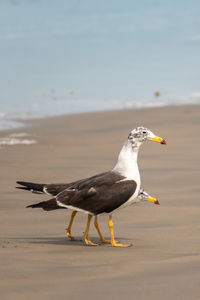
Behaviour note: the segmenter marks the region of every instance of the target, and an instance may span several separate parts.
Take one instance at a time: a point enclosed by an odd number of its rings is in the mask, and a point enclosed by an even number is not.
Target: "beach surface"
[[[19,139],[35,140],[36,144],[1,145],[0,152],[0,255],[1,260],[0,273],[0,282],[1,300],[18,299],[98,299],[117,299],[158,300],[180,299],[197,300],[200,296],[200,229],[199,188],[200,106],[192,106],[183,106],[80,114],[35,120],[27,123],[25,128],[0,132],[0,138],[6,138],[13,134]],[[109,245],[102,245],[95,247],[85,246],[84,241],[72,242],[67,239],[65,229],[70,217],[70,210],[61,210],[46,212],[40,209],[27,209],[26,206],[50,198],[44,195],[37,195],[15,189],[15,180],[21,180],[44,183],[67,182],[87,177],[113,168],[120,150],[130,131],[138,125],[143,125],[167,140],[167,147],[148,141],[141,148],[138,161],[141,174],[142,186],[145,190],[160,201],[160,206],[146,202],[120,210],[113,216],[115,237],[123,243],[130,242],[134,245],[128,248],[113,248]],[[82,239],[86,224],[87,215],[79,213],[73,222],[72,234]],[[108,216],[99,216],[99,224],[106,238],[109,238]],[[91,241],[98,242],[98,236],[92,223],[90,233]]]

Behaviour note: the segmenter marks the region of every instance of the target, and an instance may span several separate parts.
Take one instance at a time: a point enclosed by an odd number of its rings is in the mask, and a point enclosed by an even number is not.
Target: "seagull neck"
[[[117,172],[126,177],[135,179],[135,178],[139,176],[139,172],[137,162],[138,153],[141,143],[132,143],[132,141],[128,141],[130,140],[126,141],[119,154],[119,155],[117,163],[114,168],[113,171]]]

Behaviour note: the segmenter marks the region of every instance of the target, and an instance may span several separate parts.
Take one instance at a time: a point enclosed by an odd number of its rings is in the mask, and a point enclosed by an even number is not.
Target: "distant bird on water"
[[[116,210],[129,205],[138,201],[138,196],[141,197],[140,192],[141,180],[137,162],[138,152],[140,147],[144,141],[151,140],[166,145],[166,141],[160,137],[157,136],[148,129],[143,127],[137,127],[131,131],[119,154],[118,160],[114,168],[110,171],[105,172],[88,178],[65,184],[40,184],[21,181],[17,181],[17,183],[23,186],[17,188],[28,190],[34,193],[44,193],[55,197],[52,199],[28,206],[33,208],[40,207],[46,210],[52,210],[60,208],[65,208],[72,209],[73,211],[67,233],[70,238],[71,234],[71,226],[76,212],[80,211],[88,214],[88,219],[86,229],[84,235],[84,240],[87,245],[97,245],[90,241],[88,234],[92,216],[95,216],[95,226],[100,236],[101,241],[106,240],[101,235],[97,220],[97,216],[106,212],[109,216],[109,226],[111,238],[110,245],[117,247],[127,247],[131,244],[121,244],[114,240],[112,214]],[[157,201],[155,198],[155,204]]]

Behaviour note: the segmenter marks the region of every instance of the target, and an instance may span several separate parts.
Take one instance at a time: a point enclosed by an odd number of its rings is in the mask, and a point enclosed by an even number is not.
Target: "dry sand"
[[[111,298],[116,299],[182,299],[195,300],[200,299],[200,229],[199,188],[200,106],[182,106],[161,108],[95,113],[59,117],[33,121],[31,127],[15,130],[15,132],[28,132],[29,138],[38,140],[38,144],[28,145],[5,146],[0,148],[0,221],[1,225],[0,254],[1,263],[0,278],[0,299],[107,299]],[[65,236],[65,228],[71,213],[64,210],[47,213],[39,209],[25,209],[26,205],[49,198],[47,196],[37,195],[15,189],[15,180],[22,180],[41,182],[67,182],[93,175],[112,168],[116,161],[120,149],[130,130],[138,125],[144,125],[149,128],[156,134],[166,138],[168,143],[167,147],[151,142],[146,142],[140,150],[139,161],[143,187],[153,196],[157,197],[162,205],[158,206],[149,203],[145,203],[123,209],[114,215],[114,223],[115,237],[122,242],[131,241],[134,246],[129,248],[113,248],[108,245],[93,247],[85,246],[83,242],[69,242]],[[78,213],[72,229],[75,236],[82,237],[86,222],[86,215]],[[109,238],[107,216],[101,216],[100,225],[106,237]],[[98,241],[97,234],[92,224],[90,237],[94,241]],[[0,137],[6,137],[10,131],[0,132]]]

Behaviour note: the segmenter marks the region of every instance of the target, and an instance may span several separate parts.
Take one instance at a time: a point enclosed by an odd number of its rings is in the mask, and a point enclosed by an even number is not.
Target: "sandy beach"
[[[80,114],[35,120],[26,123],[27,127],[9,131],[0,131],[0,138],[7,137],[12,133],[27,133],[26,139],[35,139],[37,143],[30,145],[0,146],[0,256],[1,260],[0,275],[0,291],[2,300],[19,299],[98,299],[134,299],[141,300],[160,299],[165,300],[181,299],[196,300],[200,298],[200,229],[199,188],[200,106],[183,106]],[[83,242],[71,242],[66,237],[65,229],[70,217],[70,211],[60,210],[47,213],[40,209],[26,209],[26,205],[48,199],[46,195],[36,195],[15,189],[15,180],[22,180],[45,183],[68,182],[90,176],[113,168],[122,145],[131,129],[139,125],[143,125],[167,140],[167,147],[151,142],[146,142],[141,148],[138,161],[142,180],[142,187],[160,201],[160,206],[144,202],[136,206],[127,207],[113,215],[115,238],[124,243],[128,241],[134,245],[128,248],[113,248],[109,245],[94,247],[85,246]],[[82,238],[88,216],[78,213],[71,231],[77,237]],[[101,216],[98,221],[106,238],[109,238],[108,216]],[[98,236],[92,223],[90,234],[91,240],[98,243]]]

